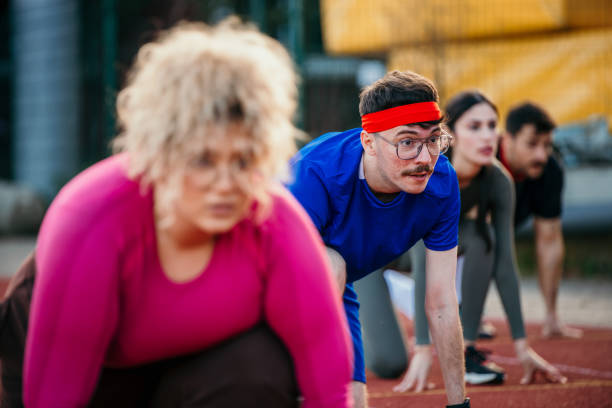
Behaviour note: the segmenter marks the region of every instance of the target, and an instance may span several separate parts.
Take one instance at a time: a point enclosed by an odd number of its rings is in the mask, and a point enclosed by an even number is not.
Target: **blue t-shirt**
[[[289,188],[309,214],[327,246],[333,248],[342,255],[347,265],[347,282],[355,281],[392,261],[406,251],[422,238],[428,249],[442,251],[454,248],[458,243],[459,191],[456,173],[445,156],[440,156],[424,192],[420,194],[399,193],[391,202],[384,203],[377,199],[368,186],[365,179],[359,177],[359,169],[363,151],[360,139],[361,128],[324,134],[301,149],[291,162],[295,178]]]
[[[354,345],[354,380],[365,382],[365,368],[358,309],[359,303],[352,282],[384,266],[405,252],[420,239],[424,239],[425,245],[432,250],[444,251],[456,247],[458,240],[458,223],[460,207],[459,191],[456,173],[445,156],[440,156],[424,192],[420,194],[399,193],[391,202],[384,203],[377,199],[359,172],[363,151],[360,139],[361,128],[324,134],[301,149],[291,162],[294,178],[289,188],[308,213],[320,233],[325,244],[334,249],[344,258],[347,268],[347,285],[343,295],[343,301]]]

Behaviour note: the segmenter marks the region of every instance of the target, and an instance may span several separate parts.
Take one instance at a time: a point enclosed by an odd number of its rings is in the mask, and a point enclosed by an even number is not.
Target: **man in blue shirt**
[[[359,108],[362,119],[362,128],[323,135],[304,147],[293,160],[294,180],[290,189],[309,214],[325,242],[341,290],[355,349],[355,368],[352,385],[355,407],[366,407],[365,371],[357,295],[353,287],[353,282],[382,267],[406,251],[422,238],[427,248],[427,273],[426,305],[432,337],[440,360],[449,404],[468,407],[469,401],[465,400],[463,346],[454,281],[457,257],[457,227],[460,204],[457,177],[447,158],[441,155],[448,147],[451,137],[442,130],[437,91],[429,80],[415,73],[394,71],[361,91]]]

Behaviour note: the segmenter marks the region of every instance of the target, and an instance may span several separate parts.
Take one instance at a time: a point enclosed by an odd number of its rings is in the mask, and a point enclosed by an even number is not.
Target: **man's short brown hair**
[[[530,102],[525,102],[511,108],[506,119],[506,130],[510,135],[514,136],[521,130],[523,126],[531,124],[535,126],[536,134],[548,133],[555,129],[556,125],[552,118],[550,116],[542,107]]]
[[[438,93],[432,82],[428,79],[418,74],[411,71],[399,71],[395,70],[388,73],[382,78],[370,85],[363,88],[359,96],[360,100],[359,107],[360,116],[371,113],[408,104],[424,102],[438,102]]]

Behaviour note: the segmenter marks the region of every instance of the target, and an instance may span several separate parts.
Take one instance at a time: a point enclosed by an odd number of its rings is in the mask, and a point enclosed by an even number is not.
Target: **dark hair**
[[[360,116],[371,113],[407,104],[426,102],[438,102],[438,94],[436,88],[430,80],[420,75],[410,71],[391,71],[382,78],[370,85],[363,88],[359,96],[360,100],[359,107]]]
[[[452,132],[454,131],[454,127],[457,121],[467,110],[480,103],[486,103],[499,115],[497,107],[485,96],[480,92],[476,90],[466,91],[458,93],[447,102],[445,110],[446,120],[446,124]]]
[[[549,114],[540,107],[530,102],[525,102],[511,109],[508,113],[506,120],[506,131],[512,135],[516,135],[524,125],[533,124],[536,130],[536,134],[547,133],[553,130],[557,126],[549,115]]]
[[[450,130],[454,132],[455,124],[464,113],[474,106],[481,103],[486,103],[499,115],[497,107],[485,96],[480,92],[476,90],[461,92],[452,97],[446,104],[445,113],[447,119],[446,123]],[[488,209],[488,201],[489,193],[484,187],[490,171],[489,166],[483,166],[473,180],[478,186],[478,207],[476,221],[476,225],[477,233],[481,236],[485,243],[487,252],[491,251],[492,247],[492,241],[486,220]],[[452,158],[452,148],[447,154],[450,160]]]

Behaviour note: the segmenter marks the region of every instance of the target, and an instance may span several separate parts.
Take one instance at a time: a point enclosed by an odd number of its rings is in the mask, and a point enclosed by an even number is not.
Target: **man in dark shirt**
[[[562,271],[564,252],[564,245],[561,222],[563,171],[559,159],[554,156],[552,146],[552,133],[556,125],[548,114],[540,107],[531,103],[524,103],[511,109],[506,118],[506,129],[502,138],[499,153],[500,160],[513,176],[516,188],[515,227],[525,222],[530,215],[534,216],[534,233],[539,282],[546,308],[546,316],[542,331],[545,337],[556,336],[579,337],[583,334],[580,330],[564,326],[559,320],[556,309],[557,297]]]

